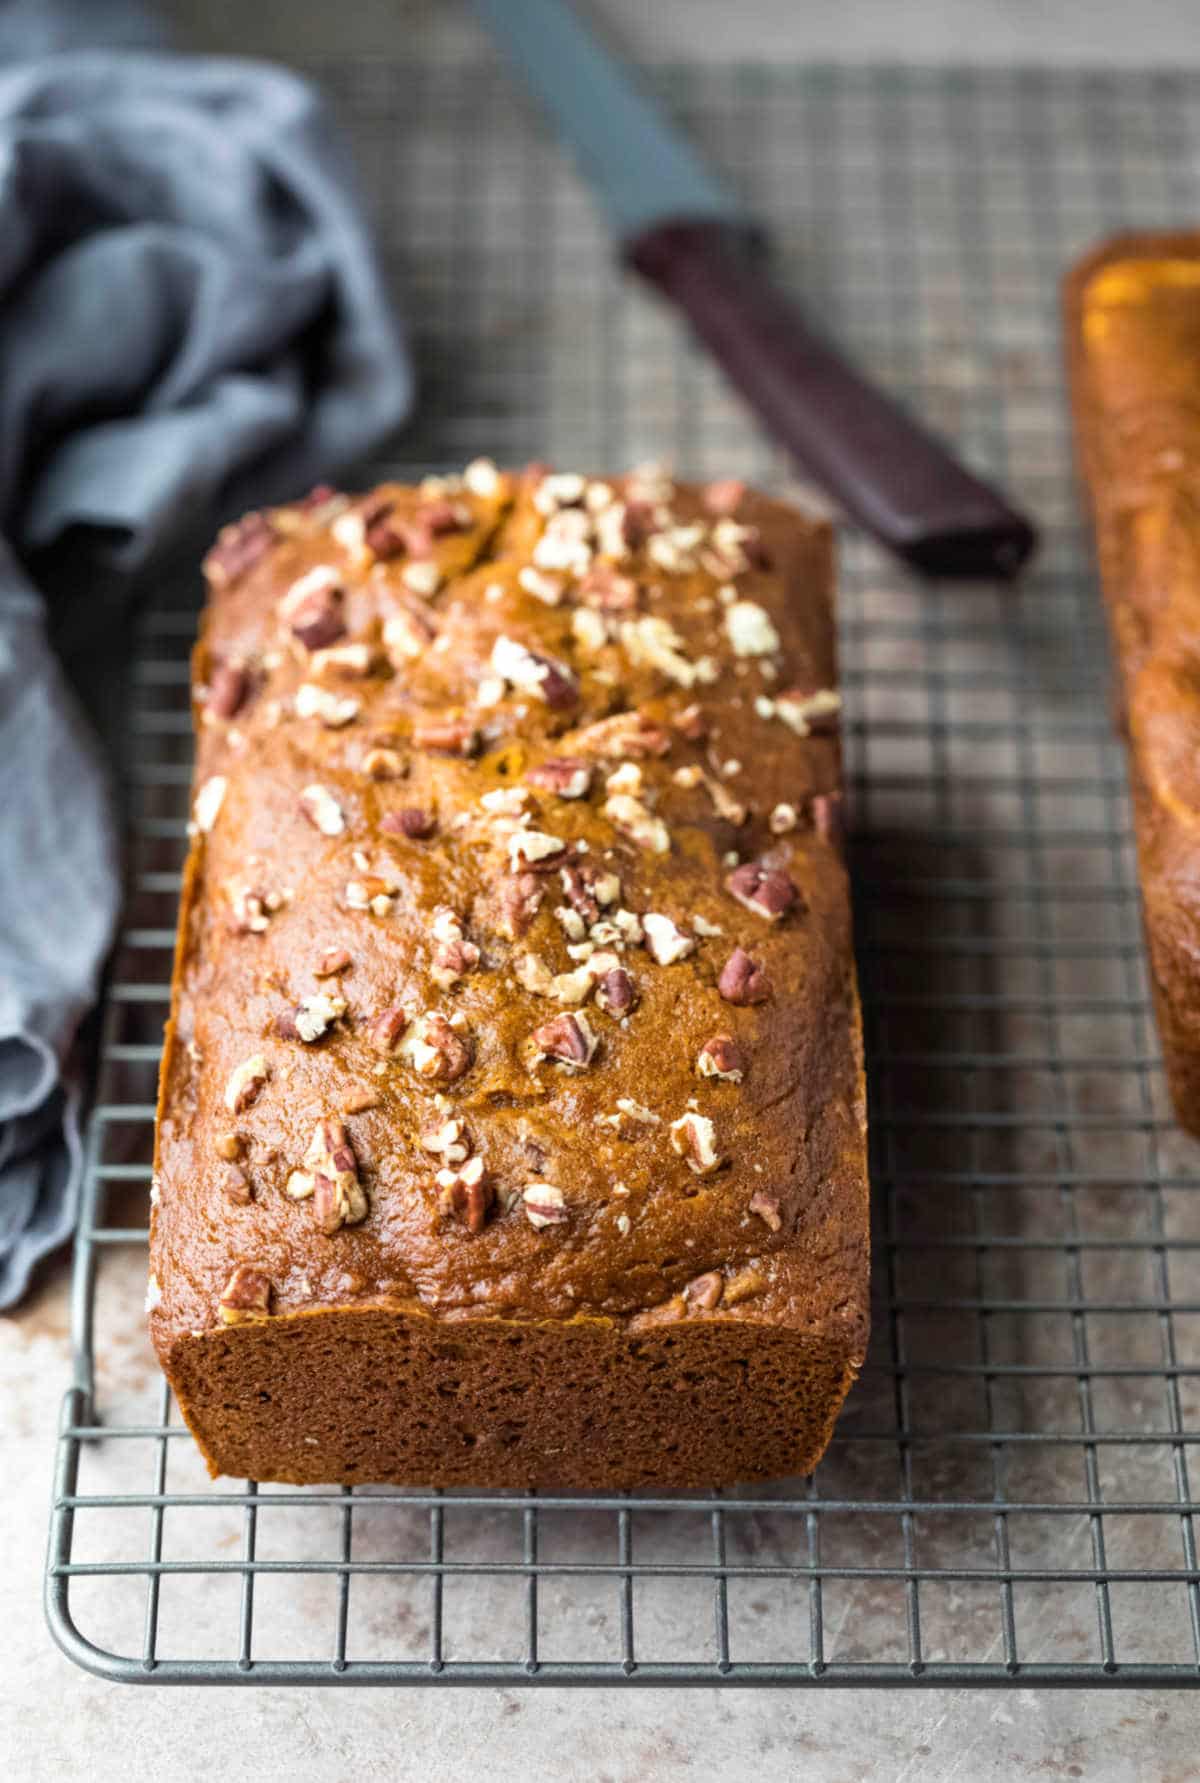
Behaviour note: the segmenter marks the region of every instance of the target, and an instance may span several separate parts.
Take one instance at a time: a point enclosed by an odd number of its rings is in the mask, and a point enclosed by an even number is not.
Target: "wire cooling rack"
[[[189,764],[186,655],[195,595],[149,610],[140,627],[127,716],[134,884],[107,1007],[74,1294],[76,1378],[64,1401],[49,1557],[48,1608],[55,1635],[76,1660],[114,1679],[179,1683],[1195,1684],[1200,1676],[1200,1594],[1192,1469],[1200,1428],[1200,1153],[1172,1127],[1147,1000],[1121,753],[1110,734],[1100,610],[1072,484],[1057,339],[1056,285],[1066,259],[1109,228],[1196,216],[1200,82],[1188,76],[745,69],[659,72],[661,95],[775,229],[782,272],[877,374],[1036,510],[1045,546],[1022,590],[919,587],[855,535],[846,537],[841,615],[858,936],[869,1045],[876,1222],[874,1334],[869,1363],[816,1477],[762,1489],[654,1497],[287,1489],[207,1479],[150,1358],[141,1315],[153,1093],[169,966]],[[670,318],[619,278],[590,203],[556,150],[485,61],[448,61],[321,69],[351,130],[426,381],[418,429],[371,472],[491,454],[606,467],[662,454],[683,470],[784,482],[789,474]]]

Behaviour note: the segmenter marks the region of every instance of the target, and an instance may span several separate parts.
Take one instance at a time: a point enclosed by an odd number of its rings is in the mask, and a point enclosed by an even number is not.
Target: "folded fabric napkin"
[[[296,494],[378,443],[408,412],[411,373],[337,134],[311,85],[270,65],[131,50],[64,51],[0,67],[0,1308],[21,1295],[33,1264],[71,1232],[80,1175],[80,1071],[72,1050],[81,1020],[93,1002],[119,906],[118,852],[103,766],[47,639],[47,603],[56,621],[113,612],[134,575],[176,538],[241,507]]]

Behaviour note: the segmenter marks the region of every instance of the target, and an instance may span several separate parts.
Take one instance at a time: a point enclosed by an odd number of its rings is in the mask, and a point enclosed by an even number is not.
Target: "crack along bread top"
[[[604,481],[534,468],[514,477],[480,461],[458,476],[349,498],[326,491],[227,528],[205,563],[211,594],[193,666],[198,759],[173,999],[160,1089],[151,1294],[155,1338],[321,1308],[385,1302],[444,1319],[659,1321],[693,1302],[740,1317],[817,1328],[838,1322],[851,1349],[866,1330],[866,1209],[863,1090],[848,898],[839,837],[840,775],[828,529],[733,482],[686,487],[653,470]]]

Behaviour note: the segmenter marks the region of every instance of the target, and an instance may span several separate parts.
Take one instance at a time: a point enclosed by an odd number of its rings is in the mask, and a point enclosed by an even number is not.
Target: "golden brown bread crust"
[[[213,1470],[266,1479],[582,1486],[696,1485],[809,1470],[819,1457],[866,1349],[868,1260],[864,1093],[848,892],[839,839],[831,539],[827,529],[739,486],[679,487],[647,474],[603,484],[473,466],[464,480],[314,499],[228,529],[209,558],[210,600],[195,658],[196,795],[160,1095],[152,1234],[151,1329],[164,1368]]]
[[[1116,660],[1118,718],[1128,742],[1143,911],[1165,1067],[1178,1119],[1200,1133],[1200,479],[1200,233],[1127,234],[1103,244],[1073,268],[1066,285],[1066,327],[1078,454],[1094,517],[1100,570]]]

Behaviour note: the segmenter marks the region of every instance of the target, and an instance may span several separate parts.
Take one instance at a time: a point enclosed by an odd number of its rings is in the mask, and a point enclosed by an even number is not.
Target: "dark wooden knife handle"
[[[770,284],[759,240],[752,230],[711,222],[660,224],[626,244],[625,260],[684,310],[694,329],[766,425],[862,526],[926,575],[1007,577],[1014,575],[1036,544],[1032,524],[952,457],[930,434],[813,332],[795,306]]]

